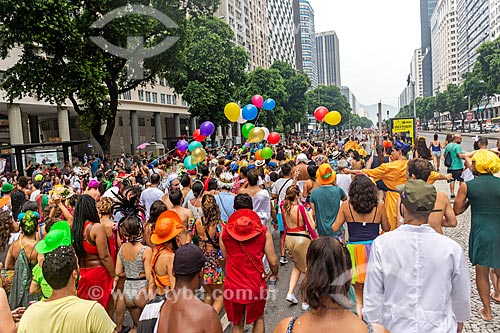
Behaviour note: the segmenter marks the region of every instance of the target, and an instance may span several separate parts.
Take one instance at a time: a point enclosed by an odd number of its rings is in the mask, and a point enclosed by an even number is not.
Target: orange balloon
[[[264,158],[262,158],[261,154],[261,150],[257,150],[259,151],[256,151],[255,156],[256,159],[259,160],[264,160]]]

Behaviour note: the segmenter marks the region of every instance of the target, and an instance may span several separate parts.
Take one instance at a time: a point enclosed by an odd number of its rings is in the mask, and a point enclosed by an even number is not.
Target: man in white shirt
[[[422,180],[408,180],[407,184],[397,186],[400,193],[405,224],[393,231],[382,235],[375,239],[372,245],[364,289],[364,299],[363,316],[368,322],[384,325],[391,333],[410,332],[443,333],[460,333],[463,329],[463,322],[471,317],[470,294],[470,277],[466,258],[460,246],[454,241],[438,233],[427,224],[436,200],[436,189]]]
[[[343,160],[339,160],[336,167],[337,167],[338,172],[336,176],[336,185],[341,188],[342,188],[347,198],[349,198],[349,190],[352,180],[352,175],[345,172],[349,169],[348,164],[346,160],[342,159]]]
[[[160,183],[161,179],[160,174],[155,173],[150,176],[151,187],[147,188],[141,193],[140,200],[141,204],[146,208],[146,219],[149,219],[150,209],[154,201],[158,200],[162,200],[164,193],[158,187]]]

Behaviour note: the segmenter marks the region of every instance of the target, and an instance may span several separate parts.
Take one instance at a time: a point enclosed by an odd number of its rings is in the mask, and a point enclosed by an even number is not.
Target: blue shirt
[[[215,196],[216,202],[219,207],[221,215],[221,219],[226,222],[227,222],[229,218],[234,212],[234,202],[235,196],[228,192],[220,192],[219,194]]]

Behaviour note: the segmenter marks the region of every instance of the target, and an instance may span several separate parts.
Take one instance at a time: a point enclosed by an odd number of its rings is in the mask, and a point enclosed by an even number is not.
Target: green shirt
[[[462,147],[458,144],[454,143],[450,143],[446,146],[445,150],[445,154],[446,154],[450,153],[451,155],[452,163],[450,167],[447,168],[450,170],[462,170],[464,167],[464,163],[462,159],[458,156],[458,154],[462,154]]]
[[[347,198],[344,192],[340,187],[328,185],[330,186],[321,186],[313,190],[311,194],[311,201],[314,205],[315,217],[318,233],[321,236],[329,236],[341,238],[343,230],[343,228],[336,233],[332,231],[332,226],[338,214],[341,200]]]
[[[45,279],[44,280],[42,269],[38,264],[36,264],[32,271],[33,277],[33,282],[35,282],[39,284],[42,291],[43,296],[42,300],[51,297],[52,293],[52,289]]]

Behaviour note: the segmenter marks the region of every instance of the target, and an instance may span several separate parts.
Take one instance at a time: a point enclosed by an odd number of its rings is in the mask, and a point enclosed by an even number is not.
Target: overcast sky
[[[410,63],[414,50],[420,47],[420,16],[418,0],[309,0],[315,12],[315,33],[335,30],[339,39],[340,55],[341,83],[350,87],[360,103],[368,105],[378,103],[381,98],[383,103],[398,106],[398,98],[406,84],[406,79],[410,71]]]

